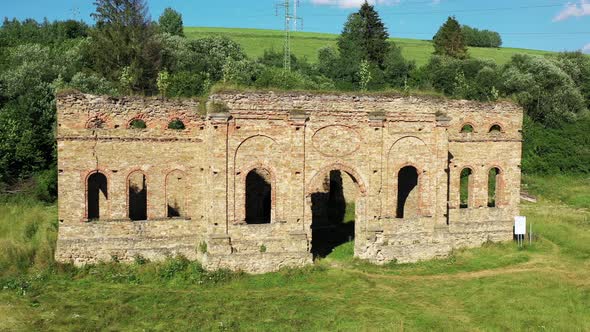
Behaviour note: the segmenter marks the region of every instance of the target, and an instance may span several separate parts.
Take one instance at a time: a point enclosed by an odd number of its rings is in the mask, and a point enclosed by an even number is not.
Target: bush
[[[384,66],[384,78],[387,84],[388,84],[392,87],[402,88],[406,86],[410,73],[414,70],[415,66],[415,61],[406,61],[402,54],[401,48],[393,45],[390,49],[385,59]]]
[[[50,169],[39,172],[35,177],[35,196],[40,200],[45,202],[52,203],[57,199],[57,170],[55,166]]]
[[[206,77],[202,74],[196,74],[191,72],[183,71],[170,75],[168,79],[168,83],[166,91],[166,95],[169,97],[187,97],[198,96],[204,93],[205,87],[205,83]]]
[[[531,174],[551,174],[590,173],[590,134],[590,117],[583,118],[573,123],[567,123],[558,128],[549,128],[539,123],[533,121],[531,117],[525,116],[523,135],[523,152],[522,169],[524,173]]]

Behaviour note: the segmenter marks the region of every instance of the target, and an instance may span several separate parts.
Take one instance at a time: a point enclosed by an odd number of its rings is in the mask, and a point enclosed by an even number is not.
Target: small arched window
[[[129,128],[132,129],[143,129],[147,128],[147,126],[144,120],[140,119],[133,119],[129,124]]]
[[[464,124],[462,127],[460,132],[463,133],[473,133],[474,131],[474,129],[472,125],[470,124]]]
[[[105,127],[105,122],[101,119],[97,117],[93,117],[87,122],[86,127],[88,129],[101,129]]]
[[[418,215],[419,207],[418,178],[418,172],[416,168],[412,166],[405,166],[398,173],[398,186],[397,197],[396,218],[406,218]]]
[[[501,171],[499,168],[495,167],[491,168],[488,174],[488,207],[496,207],[498,203],[498,192],[500,183]]]
[[[461,171],[460,178],[460,208],[466,208],[470,207],[471,202],[471,194],[472,170],[469,168],[465,168]]]
[[[489,133],[496,134],[500,134],[502,131],[501,125],[495,124],[491,126],[489,130]]]
[[[105,175],[97,171],[88,176],[87,181],[87,217],[89,220],[96,219],[100,219],[104,214],[108,200],[108,194],[107,179]]]
[[[184,130],[185,128],[185,124],[179,119],[175,119],[171,121],[170,121],[168,125],[168,129],[179,130]]]

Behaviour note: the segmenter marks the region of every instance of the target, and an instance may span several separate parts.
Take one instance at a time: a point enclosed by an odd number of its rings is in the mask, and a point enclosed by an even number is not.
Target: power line
[[[479,9],[466,9],[448,10],[426,11],[418,11],[396,12],[392,12],[386,11],[382,9],[380,12],[380,16],[388,16],[411,15],[440,14],[447,14],[477,12],[483,12],[502,11],[522,9],[534,9],[547,8],[562,7],[562,4],[548,4],[546,5],[523,6],[511,7],[483,8]],[[339,14],[323,14],[309,15],[307,16],[322,17],[334,17],[347,16],[351,13],[343,13]]]

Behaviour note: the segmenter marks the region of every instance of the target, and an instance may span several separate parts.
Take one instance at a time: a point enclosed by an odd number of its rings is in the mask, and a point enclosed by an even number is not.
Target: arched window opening
[[[418,215],[419,207],[418,177],[418,172],[416,168],[412,166],[405,166],[398,173],[398,186],[397,199],[396,218],[406,218],[413,217]]]
[[[246,224],[263,224],[271,222],[272,194],[271,175],[267,170],[257,168],[249,172],[246,177]]]
[[[496,134],[500,134],[502,131],[502,129],[500,125],[496,124],[492,126],[491,125],[489,132],[489,133]]]
[[[108,196],[107,179],[105,175],[99,172],[95,172],[88,177],[87,182],[87,218],[90,220],[100,219],[106,207],[108,200]]]
[[[473,133],[474,131],[474,129],[472,125],[470,124],[466,124],[464,125],[463,125],[460,132],[463,133]]]
[[[184,130],[185,128],[185,124],[179,119],[175,119],[168,123],[168,129],[179,130]]]
[[[184,175],[180,170],[176,170],[168,174],[166,181],[166,189],[167,211],[167,218],[181,217],[185,216],[185,184]]]
[[[89,129],[101,129],[105,127],[105,122],[101,119],[97,117],[94,117],[87,122],[87,126],[85,126]]]
[[[472,177],[472,170],[469,168],[465,168],[461,171],[460,178],[460,208],[466,208],[470,207],[470,197],[471,193],[470,193]]]
[[[132,129],[143,129],[147,128],[147,126],[144,120],[138,119],[133,119],[129,124],[129,128]]]
[[[146,177],[143,173],[139,172],[135,172],[129,176],[128,181],[128,196],[129,201],[128,210],[129,218],[132,220],[147,220],[147,186]]]
[[[488,174],[488,207],[496,207],[498,199],[498,186],[500,178],[500,174],[501,172],[499,168],[493,167],[495,168],[491,168]]]
[[[360,196],[358,183],[350,174],[345,171],[337,170],[332,170],[323,175],[322,185],[318,187],[315,191],[311,193],[312,231],[311,252],[314,257],[324,257],[328,255],[337,247],[354,240],[355,233],[356,203],[358,197]]]

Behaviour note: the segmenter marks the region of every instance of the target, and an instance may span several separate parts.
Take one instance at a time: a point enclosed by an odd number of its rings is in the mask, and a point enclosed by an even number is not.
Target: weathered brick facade
[[[113,259],[132,260],[136,254],[154,260],[178,253],[201,262],[208,268],[226,268],[257,272],[272,271],[284,266],[301,266],[312,262],[311,248],[314,225],[324,211],[318,206],[329,200],[330,182],[334,176],[354,184],[355,194],[343,193],[355,201],[355,256],[378,263],[391,261],[408,262],[446,256],[453,248],[477,246],[487,241],[504,241],[512,238],[512,219],[519,211],[522,110],[509,102],[483,103],[428,97],[327,95],[228,92],[213,95],[205,106],[190,100],[166,100],[155,98],[108,98],[77,93],[61,94],[58,99],[59,233],[56,259],[81,264]],[[460,173],[467,168],[471,171],[465,203],[460,203]],[[489,203],[488,177],[492,169],[498,171],[494,203]],[[168,129],[169,122],[178,119],[184,123],[185,130]],[[146,129],[129,128],[136,119],[144,121]],[[473,133],[461,132],[465,124],[472,125]]]

